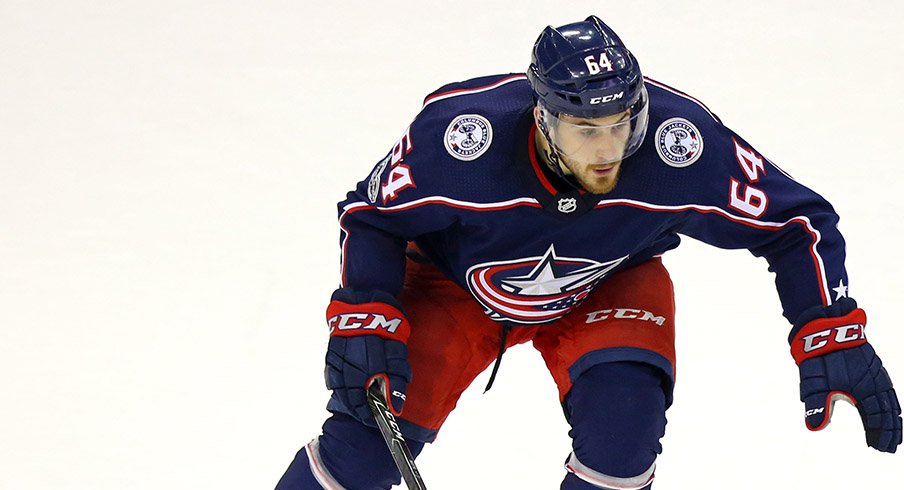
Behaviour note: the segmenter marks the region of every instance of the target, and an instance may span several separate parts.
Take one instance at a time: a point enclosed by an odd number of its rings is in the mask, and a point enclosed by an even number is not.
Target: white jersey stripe
[[[464,95],[479,93],[491,90],[512,82],[526,79],[526,75],[512,75],[487,86],[472,88],[474,89],[466,89],[454,90],[428,97],[424,102],[423,107],[437,101],[459,96]]]
[[[796,216],[782,223],[762,221],[732,214],[719,207],[706,205],[690,204],[675,206],[668,206],[627,199],[605,199],[599,201],[595,207],[603,207],[615,205],[624,205],[638,207],[654,211],[678,212],[691,210],[706,213],[716,213],[726,218],[749,226],[770,229],[780,229],[793,223],[802,223],[814,238],[809,250],[816,262],[820,286],[827,305],[832,303],[823,259],[817,250],[821,239],[821,233],[812,224],[807,216]],[[363,202],[351,203],[345,206],[339,220],[341,229],[345,234],[341,246],[341,261],[342,285],[345,286],[345,275],[344,260],[349,232],[342,224],[343,218],[349,213],[358,209],[369,208],[384,212],[397,212],[428,204],[437,204],[479,211],[492,211],[525,205],[539,207],[539,201],[533,198],[523,197],[500,202],[480,203],[456,200],[442,196],[430,196],[394,206],[376,206]]]
[[[775,168],[786,177],[793,181],[798,182],[791,175],[772,161],[769,159],[764,157],[767,162]]]
[[[377,206],[362,202],[356,202],[346,205],[343,209],[344,212],[349,212],[362,207],[371,207],[382,212],[395,212],[404,210],[422,205],[431,204],[441,204],[456,207],[481,211],[482,210],[499,210],[524,205],[533,205],[535,208],[540,206],[538,199],[525,197],[498,202],[481,203],[457,200],[442,196],[428,196],[410,202],[393,206]]]
[[[428,196],[411,202],[393,206],[377,206],[361,201],[348,204],[344,207],[339,219],[339,228],[344,235],[341,240],[340,251],[340,268],[341,286],[346,287],[345,266],[345,258],[347,250],[347,244],[350,234],[349,230],[343,225],[343,220],[348,214],[357,210],[373,209],[382,212],[396,212],[430,204],[438,204],[478,211],[495,211],[524,205],[540,207],[539,200],[532,198],[523,197],[500,202],[480,203],[456,200],[442,196]]]
[[[702,108],[716,121],[721,123],[718,117],[713,113],[700,101],[690,96],[679,91],[654,80],[644,77],[644,82],[665,90],[686,99],[691,101],[698,105]]]
[[[691,210],[706,213],[712,212],[723,216],[730,220],[738,222],[754,227],[769,229],[780,229],[792,223],[802,223],[814,238],[810,246],[810,251],[817,264],[817,271],[819,283],[827,305],[832,303],[825,271],[824,261],[818,251],[817,247],[821,240],[821,233],[811,223],[807,216],[796,216],[782,223],[761,221],[732,214],[719,207],[694,204],[690,204],[675,206],[660,205],[627,199],[599,200],[596,207],[602,207],[614,205],[627,205],[655,211],[677,212]]]

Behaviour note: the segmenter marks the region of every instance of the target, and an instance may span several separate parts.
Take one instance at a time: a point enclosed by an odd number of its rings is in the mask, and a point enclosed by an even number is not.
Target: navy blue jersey
[[[835,296],[845,294],[844,242],[836,226],[838,218],[830,203],[767,160],[697,100],[648,78],[645,82],[649,93],[649,126],[640,150],[624,160],[617,186],[608,194],[596,195],[562,186],[538,161],[534,146],[533,94],[523,74],[485,77],[445,86],[426,98],[423,108],[393,148],[339,205],[342,255],[342,287],[398,293],[404,282],[406,243],[413,242],[447,276],[469,292],[492,319],[515,324],[542,324],[562,317],[612,272],[643,262],[679,245],[679,233],[727,250],[745,248],[769,261],[786,318],[793,322],[801,311],[813,306],[831,304]]]

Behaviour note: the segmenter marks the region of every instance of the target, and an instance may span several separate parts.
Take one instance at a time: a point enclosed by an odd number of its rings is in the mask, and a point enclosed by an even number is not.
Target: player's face
[[[617,183],[621,162],[631,133],[630,112],[626,112],[599,118],[578,118],[566,115],[560,115],[555,123],[550,125],[550,135],[557,150],[566,172],[571,173],[580,184],[588,191],[595,194],[603,194],[612,190]]]

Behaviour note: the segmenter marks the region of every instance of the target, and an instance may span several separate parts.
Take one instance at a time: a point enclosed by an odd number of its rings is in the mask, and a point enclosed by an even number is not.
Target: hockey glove
[[[867,444],[880,451],[893,453],[902,440],[902,428],[901,409],[890,378],[881,361],[865,337],[866,316],[853,299],[844,298],[829,307],[820,307],[805,311],[798,320],[789,338],[792,354],[799,367],[800,377],[800,398],[805,404],[805,421],[809,430],[816,431],[824,429],[830,422],[835,401],[843,399],[855,405],[860,415],[865,431]]]
[[[386,383],[386,397],[396,415],[402,411],[407,385],[412,375],[409,364],[406,342],[410,332],[410,326],[395,299],[387,293],[379,292],[364,294],[345,287],[334,292],[327,313],[330,335],[326,359],[325,377],[327,386],[352,415],[368,425],[374,426],[373,414],[367,404],[366,390],[376,376],[384,376]]]

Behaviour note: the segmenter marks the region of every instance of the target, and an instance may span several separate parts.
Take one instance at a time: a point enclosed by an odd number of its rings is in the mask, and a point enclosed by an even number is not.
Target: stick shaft
[[[405,441],[400,428],[385,398],[385,384],[382,377],[376,377],[373,383],[369,386],[367,396],[369,406],[374,414],[377,425],[388,447],[394,461],[401,473],[406,484],[410,490],[426,490],[426,487],[415,464],[414,459]]]

